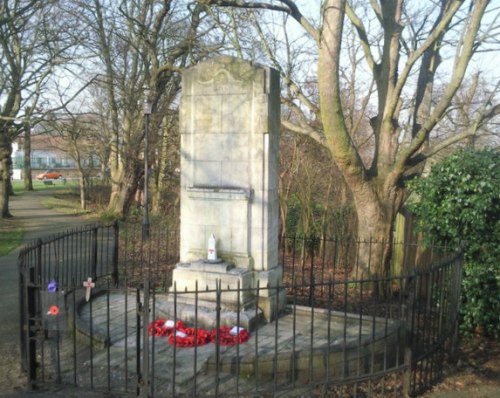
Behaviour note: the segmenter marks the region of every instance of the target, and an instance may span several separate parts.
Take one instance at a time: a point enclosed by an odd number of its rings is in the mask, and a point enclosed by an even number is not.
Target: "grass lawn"
[[[21,244],[23,236],[23,232],[21,228],[19,228],[13,220],[0,220],[0,257],[8,254],[17,247]]]
[[[33,183],[33,189],[38,191],[39,190],[48,190],[50,189],[59,190],[63,187],[78,189],[78,181],[74,180],[54,180],[42,181],[34,179],[32,183]],[[21,194],[25,192],[24,185],[24,181],[13,181],[12,184],[14,191],[15,195]]]
[[[33,188],[36,190],[53,190],[54,196],[49,197],[43,201],[43,205],[49,208],[53,208],[66,213],[73,214],[86,214],[79,207],[78,198],[77,194],[75,200],[75,192],[78,192],[78,183],[74,181],[54,180],[52,184],[41,181],[33,180]],[[0,219],[0,257],[8,254],[22,243],[23,235],[23,231],[18,222],[14,219]],[[23,181],[13,181],[13,187],[15,195],[22,195],[25,193]]]
[[[81,209],[78,200],[78,196],[76,196],[72,193],[67,191],[63,191],[59,192],[54,192],[56,196],[48,197],[41,202],[45,207],[56,210],[58,212],[67,214],[80,215],[87,215],[91,213],[91,211],[86,211]]]

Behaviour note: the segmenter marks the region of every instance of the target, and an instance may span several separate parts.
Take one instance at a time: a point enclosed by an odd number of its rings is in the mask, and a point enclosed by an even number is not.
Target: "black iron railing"
[[[178,260],[178,234],[152,224],[149,239],[142,240],[141,227],[115,223],[110,225],[90,226],[34,242],[21,251],[19,259],[21,309],[21,352],[23,368],[33,389],[54,382],[133,395],[164,396],[236,396],[282,394],[289,396],[341,396],[345,394],[378,397],[416,395],[429,387],[441,377],[443,364],[455,341],[462,269],[462,255],[444,248],[368,241],[292,237],[281,243],[280,261],[283,266],[283,285],[272,287],[253,285],[249,288],[228,289],[218,284],[216,289],[197,288],[192,291],[178,291],[172,280],[172,271]],[[234,297],[277,297],[275,304],[281,315],[271,323],[260,322],[262,314],[258,307],[247,308],[238,298],[231,314],[223,307],[227,296]],[[220,335],[227,326],[247,327],[250,339],[232,346],[222,345]],[[402,253],[380,273],[377,255],[386,244]],[[155,321],[174,320],[174,326],[163,337],[150,335]],[[185,332],[192,339],[182,346],[169,344],[167,334]],[[206,333],[212,337],[201,345],[191,344]],[[188,295],[191,308],[184,304]]]

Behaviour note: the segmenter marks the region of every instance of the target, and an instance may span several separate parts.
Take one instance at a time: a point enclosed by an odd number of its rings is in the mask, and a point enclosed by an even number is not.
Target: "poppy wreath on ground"
[[[159,319],[148,325],[149,335],[157,337],[168,337],[168,344],[178,347],[191,347],[204,345],[211,342],[216,344],[217,340],[217,329],[213,329],[210,333],[206,330],[202,329],[189,328],[181,321],[174,322],[169,320]],[[244,343],[249,340],[250,336],[249,332],[245,329],[240,327],[229,327],[223,326],[218,329],[219,337],[219,344],[225,346],[231,346]]]
[[[178,347],[191,347],[204,345],[210,342],[210,333],[203,329],[188,328],[186,327],[184,328],[180,328],[176,330],[175,334],[173,333],[168,336],[168,344]]]
[[[219,344],[225,346],[231,346],[244,343],[249,340],[250,336],[249,332],[245,329],[236,327],[220,327],[219,330]],[[217,343],[217,329],[213,329],[211,333],[211,340],[213,343]]]
[[[181,321],[177,321],[174,326],[174,321],[167,321],[164,319],[158,319],[148,325],[149,335],[157,337],[169,336],[173,333],[174,329],[179,330],[186,328],[185,324]]]

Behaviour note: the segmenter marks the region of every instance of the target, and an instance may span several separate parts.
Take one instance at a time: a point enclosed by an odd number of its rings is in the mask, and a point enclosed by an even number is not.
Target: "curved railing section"
[[[107,225],[92,225],[35,241],[20,251],[19,260],[21,315],[21,352],[23,368],[33,389],[54,382],[133,395],[144,392],[151,396],[245,396],[249,395],[328,396],[346,394],[378,397],[416,395],[428,388],[442,376],[443,363],[455,343],[463,259],[461,253],[446,248],[387,242],[290,237],[281,242],[280,261],[283,267],[283,283],[271,288],[256,283],[250,288],[227,289],[220,282],[214,290],[199,286],[191,291],[179,291],[172,281],[172,271],[178,261],[178,232],[153,226],[147,239],[142,238],[140,225],[114,223]],[[240,298],[250,296],[258,303],[260,297],[277,297],[276,308],[283,309],[274,322],[264,322],[261,310]],[[380,266],[379,252],[394,252],[391,262]],[[231,311],[224,307],[224,302],[234,303]]]

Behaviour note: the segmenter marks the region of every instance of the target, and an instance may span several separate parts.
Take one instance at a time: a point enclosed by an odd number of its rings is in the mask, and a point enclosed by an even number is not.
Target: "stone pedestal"
[[[192,292],[198,291],[197,298],[198,304],[204,307],[214,307],[216,303],[216,290],[220,288],[221,294],[221,304],[224,310],[233,311],[250,309],[254,303],[253,297],[255,292],[251,291],[253,279],[253,272],[242,268],[236,268],[234,264],[223,261],[219,263],[214,263],[200,260],[189,263],[178,264],[175,269],[173,278],[177,292],[181,292],[185,291]],[[178,302],[193,304],[195,303],[195,294],[185,294],[178,297]]]
[[[278,263],[278,154],[280,119],[279,75],[274,69],[258,66],[232,57],[218,57],[191,68],[183,73],[180,122],[181,142],[181,222],[180,261],[172,276],[177,290],[194,290],[197,282],[198,289],[214,289],[218,280],[222,290],[244,289],[239,294],[223,293],[222,309],[233,310],[240,299],[240,308],[249,309],[259,306],[268,322],[275,318],[284,305],[284,293],[279,287],[283,270]],[[212,233],[217,238],[217,255],[223,260],[219,265],[203,262],[207,255],[207,243]],[[211,306],[217,299],[212,292],[203,295],[202,305]],[[257,280],[260,287],[257,303]]]

